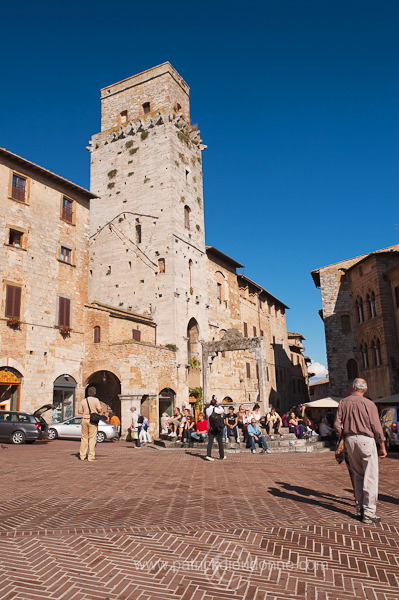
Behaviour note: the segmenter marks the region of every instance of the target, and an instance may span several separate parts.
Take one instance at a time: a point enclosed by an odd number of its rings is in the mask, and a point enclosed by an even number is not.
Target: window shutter
[[[250,363],[246,363],[246,374],[247,378],[250,378],[251,377],[250,368]]]
[[[253,326],[253,337],[257,337],[257,331],[255,326]]]
[[[248,337],[248,327],[247,323],[244,322],[243,324],[244,332],[244,337]]]
[[[70,327],[70,299],[59,296],[59,309],[58,322],[58,326],[63,327]]]
[[[94,329],[94,343],[100,343],[100,328],[99,326],[95,326]]]
[[[21,288],[17,286],[7,285],[6,288],[6,297],[5,316],[11,318],[20,318],[21,298]]]
[[[141,341],[141,331],[136,329],[134,329],[132,330],[133,336],[133,340],[136,341]]]

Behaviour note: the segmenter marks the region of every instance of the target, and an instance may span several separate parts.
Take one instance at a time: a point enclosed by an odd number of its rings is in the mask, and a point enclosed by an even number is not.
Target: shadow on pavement
[[[288,490],[273,488],[269,488],[268,491],[271,495],[295,501],[301,503],[321,507],[332,512],[339,513],[354,519],[356,519],[356,516],[354,512],[354,505],[340,499],[333,495],[328,494],[324,494],[315,490],[298,486],[291,486],[290,484],[277,482]],[[338,502],[353,507],[353,512],[350,512],[333,503]],[[297,493],[288,493],[292,491]],[[317,499],[313,497],[317,495]],[[328,503],[329,499],[332,503]]]

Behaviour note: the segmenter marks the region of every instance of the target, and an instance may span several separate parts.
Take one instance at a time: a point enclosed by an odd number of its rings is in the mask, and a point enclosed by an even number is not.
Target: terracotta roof
[[[260,291],[265,293],[274,300],[281,306],[285,308],[285,309],[289,309],[290,308],[286,305],[276,297],[269,292],[264,288],[255,282],[251,280],[247,277],[243,275],[239,274],[238,277],[241,278],[250,283],[259,289]]]
[[[223,253],[214,247],[210,246],[206,246],[206,249],[207,253],[213,254],[217,257],[237,268],[243,268],[244,266],[233,259],[227,255]]]
[[[298,333],[291,332],[287,332],[288,338],[292,337],[293,338],[298,338],[298,337],[302,339],[302,340],[306,340],[306,339],[302,334]]]
[[[48,178],[58,184],[72,190],[90,200],[99,197],[88,190],[38,165],[3,148],[0,148],[0,156],[8,159],[20,168],[28,169]]]

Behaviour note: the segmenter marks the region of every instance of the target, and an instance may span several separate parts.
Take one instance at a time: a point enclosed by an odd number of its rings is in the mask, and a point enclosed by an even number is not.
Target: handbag
[[[338,442],[337,446],[335,450],[335,458],[338,464],[341,464],[345,459],[345,450],[344,439],[345,438],[341,437]]]
[[[88,399],[86,397],[86,399],[88,406],[90,415],[90,419],[89,421],[91,424],[98,425],[101,418],[99,414],[90,412],[90,407]]]

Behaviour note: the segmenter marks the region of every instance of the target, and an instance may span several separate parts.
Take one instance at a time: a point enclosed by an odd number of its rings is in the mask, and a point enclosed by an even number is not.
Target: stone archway
[[[203,396],[204,402],[208,402],[211,396],[210,381],[210,367],[214,358],[220,353],[242,350],[248,350],[253,352],[255,356],[257,368],[259,393],[259,402],[261,409],[266,413],[269,408],[267,381],[265,341],[265,337],[255,337],[249,338],[245,337],[236,329],[228,329],[222,339],[218,341],[208,342],[201,341],[202,349]]]
[[[102,371],[98,371],[89,376],[86,381],[86,385],[85,396],[87,396],[87,391],[90,386],[94,386],[96,389],[96,397],[109,408],[114,413],[121,419],[121,403],[120,399],[121,389],[121,384],[119,379],[113,372],[102,370]]]

